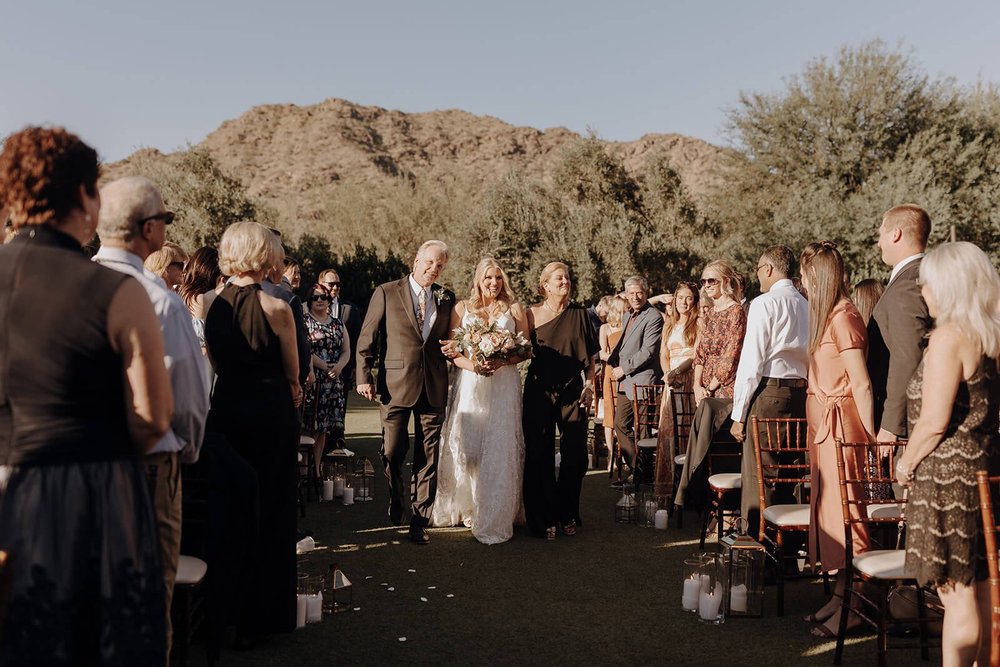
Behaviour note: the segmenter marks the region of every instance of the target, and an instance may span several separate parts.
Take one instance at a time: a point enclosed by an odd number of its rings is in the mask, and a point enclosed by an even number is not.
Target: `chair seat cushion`
[[[642,449],[655,449],[657,446],[657,438],[652,437],[650,438],[645,438],[638,440],[636,444],[637,448]]]
[[[853,565],[856,570],[869,577],[883,579],[902,579],[907,578],[905,572],[905,550],[882,550],[870,551],[853,557]]]
[[[676,456],[675,455],[674,461],[675,465],[684,465],[686,462],[686,454],[680,454]]]
[[[710,476],[708,482],[710,486],[716,489],[724,489],[726,490],[741,489],[742,481],[740,473],[718,473]]]
[[[902,517],[902,509],[900,505],[896,503],[887,503],[883,504],[875,504],[867,506],[869,518],[876,519],[898,519]]]
[[[763,513],[763,517],[765,521],[777,526],[808,526],[810,522],[810,506],[807,504],[781,504],[766,507]]]
[[[299,442],[300,446],[310,445],[309,446],[315,445],[315,438],[305,435],[300,435],[300,439]]]
[[[191,556],[181,555],[179,558],[176,579],[176,584],[185,585],[193,585],[199,583],[204,577],[207,571],[207,564],[203,560]]]

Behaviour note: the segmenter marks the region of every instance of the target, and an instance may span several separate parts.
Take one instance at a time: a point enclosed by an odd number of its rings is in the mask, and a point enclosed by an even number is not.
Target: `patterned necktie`
[[[417,322],[422,336],[423,336],[423,332],[426,313],[426,290],[420,289],[418,296],[418,307]]]

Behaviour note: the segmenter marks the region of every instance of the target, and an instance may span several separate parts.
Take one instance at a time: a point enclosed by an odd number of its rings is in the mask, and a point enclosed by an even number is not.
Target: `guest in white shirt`
[[[752,434],[746,432],[746,424],[753,415],[762,418],[789,417],[804,418],[809,357],[808,302],[796,289],[790,278],[795,257],[791,249],[782,245],[774,245],[761,255],[756,270],[762,293],[750,303],[746,333],[735,380],[731,432],[735,439],[743,441],[741,513],[755,533],[758,525],[759,500],[754,448]]]
[[[101,206],[98,229],[102,246],[94,258],[95,262],[135,277],[145,289],[159,319],[164,340],[165,362],[174,396],[174,410],[170,430],[142,459],[150,485],[159,534],[165,581],[168,618],[180,547],[182,490],[179,464],[197,462],[202,443],[209,404],[209,396],[204,357],[192,326],[190,313],[180,297],[166,285],[162,279],[143,267],[144,259],[164,246],[167,226],[173,221],[174,214],[166,210],[161,195],[151,181],[142,177],[126,177],[107,184],[101,190]],[[170,630],[168,621],[167,650],[170,646]]]

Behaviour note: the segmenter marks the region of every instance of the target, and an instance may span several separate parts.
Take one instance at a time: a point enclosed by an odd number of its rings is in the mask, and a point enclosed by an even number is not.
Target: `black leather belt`
[[[807,388],[807,380],[800,378],[781,378],[763,377],[764,385],[781,388]]]

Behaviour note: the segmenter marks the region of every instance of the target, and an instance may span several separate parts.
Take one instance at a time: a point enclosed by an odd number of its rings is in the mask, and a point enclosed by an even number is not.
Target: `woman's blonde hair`
[[[967,242],[942,243],[928,252],[921,262],[919,274],[921,282],[925,284],[933,296],[937,309],[935,325],[951,324],[956,326],[981,347],[982,354],[992,358],[1000,358],[1000,277],[984,252],[974,244]]]
[[[612,326],[617,327],[621,326],[625,312],[627,308],[627,302],[622,296],[611,296],[607,313],[606,322]]]
[[[544,285],[556,271],[561,269],[565,271],[568,277],[570,277],[570,270],[569,266],[561,262],[556,261],[549,263],[543,268],[539,278],[539,282],[538,284],[540,296],[544,298],[547,296],[544,287]]]
[[[833,308],[841,300],[850,300],[845,279],[845,271],[842,257],[832,241],[807,244],[800,257],[800,268],[803,278],[808,278],[809,332],[809,352],[814,353],[818,347]]]
[[[684,325],[683,334],[684,341],[688,346],[692,346],[697,338],[699,326],[700,313],[699,300],[700,296],[697,286],[693,283],[681,281],[674,290],[674,298],[668,310],[668,318],[667,325],[664,329],[664,336],[669,336],[671,330],[680,320],[680,314],[677,309],[676,303],[679,290],[689,290],[693,296],[693,302],[687,319]]]
[[[727,260],[714,260],[704,267],[702,274],[706,271],[712,270],[718,273],[721,278],[721,288],[723,293],[735,300],[739,300],[742,288],[742,279],[733,266]]]
[[[251,221],[233,223],[225,231],[219,244],[219,261],[220,269],[225,276],[234,276],[240,274],[273,269],[274,259],[282,253],[278,237],[267,227]]]
[[[166,270],[172,263],[179,262],[183,264],[187,263],[189,258],[188,254],[178,245],[170,242],[166,242],[161,249],[150,254],[146,259],[143,267],[158,276],[163,277]]]
[[[852,293],[852,298],[854,303],[862,317],[863,321],[867,325],[875,306],[885,291],[885,285],[880,281],[876,279],[866,279],[857,283],[854,287]]]
[[[481,283],[489,269],[496,268],[500,273],[502,284],[499,292],[495,300],[499,307],[498,313],[506,312],[515,300],[509,286],[509,280],[504,270],[493,257],[483,257],[476,266],[472,287],[467,304],[469,310],[475,314],[483,314],[485,307],[485,299],[482,289]]]

